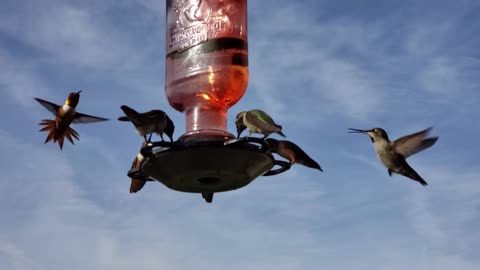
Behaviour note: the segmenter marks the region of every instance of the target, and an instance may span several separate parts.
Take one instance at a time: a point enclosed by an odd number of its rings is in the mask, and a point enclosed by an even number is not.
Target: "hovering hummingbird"
[[[434,137],[426,138],[431,129],[432,128],[428,128],[419,132],[402,137],[392,142],[390,141],[386,132],[381,128],[376,128],[369,130],[363,130],[350,128],[350,133],[363,133],[368,135],[372,142],[378,158],[387,169],[390,176],[394,173],[400,174],[416,181],[425,186],[429,184],[406,162],[406,158],[423,150],[432,146],[438,139],[438,137]]]
[[[121,107],[126,116],[119,117],[118,120],[123,121],[131,121],[135,127],[139,135],[144,137],[145,141],[149,142],[151,141],[152,133],[156,133],[159,134],[163,141],[163,133],[165,133],[170,139],[173,143],[174,123],[163,110],[153,110],[143,113],[139,113],[133,109],[125,105],[121,106]],[[147,141],[147,134],[151,134],[150,135]]]
[[[214,193],[204,193],[206,192],[202,193],[202,197],[204,198],[207,203],[211,203],[213,201],[213,197]]]
[[[33,98],[36,100],[44,107],[55,115],[55,120],[45,119],[38,123],[44,127],[39,131],[48,131],[49,133],[44,143],[46,143],[53,139],[54,144],[57,140],[61,150],[63,147],[64,139],[66,138],[74,145],[73,138],[79,140],[79,136],[77,132],[69,126],[70,124],[87,123],[106,121],[110,119],[83,114],[75,111],[79,101],[81,90],[77,92],[71,92],[63,106],[58,105],[48,101],[37,98]]]
[[[137,178],[132,178],[131,181],[130,189],[130,193],[135,193],[141,190],[148,180],[149,181],[153,181],[151,178],[147,177],[141,177]],[[132,164],[131,169],[140,169],[142,163],[145,158],[141,153],[142,152],[139,152],[134,160]],[[149,144],[145,140],[142,144],[142,148],[147,145]]]
[[[284,137],[286,137],[282,132],[282,127],[276,124],[273,120],[268,114],[261,110],[255,109],[257,110],[243,111],[237,114],[235,122],[237,130],[237,137],[240,137],[240,135],[247,127],[249,130],[249,136],[253,133],[263,134],[266,139],[270,134],[275,132]]]
[[[301,164],[307,167],[317,169],[323,172],[323,171],[319,164],[305,153],[299,146],[292,142],[285,140],[277,140],[269,137],[266,141],[269,147],[269,151],[276,153],[290,161],[291,166],[295,163]]]

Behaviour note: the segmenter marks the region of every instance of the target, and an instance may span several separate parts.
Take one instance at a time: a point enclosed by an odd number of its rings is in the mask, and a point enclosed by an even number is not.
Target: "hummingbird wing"
[[[247,116],[254,116],[260,120],[261,121],[268,124],[275,124],[273,119],[265,112],[261,110],[251,110],[247,112]]]
[[[119,117],[118,120],[121,121],[130,121],[136,126],[147,124],[158,121],[162,121],[165,118],[166,114],[164,111],[160,110],[151,110],[143,113],[139,113],[133,109],[125,105],[122,105],[121,108],[124,112],[126,116]]]
[[[262,130],[270,131],[274,131],[282,127],[280,126],[275,124],[273,120],[269,115],[264,112],[260,110],[252,110],[250,111],[249,111],[245,114],[245,118],[247,123],[256,127]]]
[[[76,112],[74,120],[71,122],[75,124],[84,123],[91,123],[96,122],[107,121],[110,119],[98,117]]]
[[[402,155],[406,158],[427,148],[432,146],[438,139],[437,137],[426,138],[431,129],[431,127],[413,134],[408,135],[400,138],[393,142],[394,151]]]
[[[165,118],[166,114],[164,111],[160,110],[152,110],[141,114],[141,115],[144,120],[148,122],[153,122],[157,121],[162,120]]]
[[[38,98],[33,98],[37,101],[44,107],[55,115],[56,115],[60,106],[51,102]]]

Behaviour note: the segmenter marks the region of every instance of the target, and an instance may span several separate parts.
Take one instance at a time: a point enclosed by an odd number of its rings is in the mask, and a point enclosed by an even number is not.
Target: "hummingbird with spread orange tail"
[[[365,130],[349,128],[349,133],[363,133],[369,136],[374,147],[377,157],[386,168],[390,176],[394,173],[400,174],[420,183],[424,186],[429,184],[405,161],[408,157],[434,145],[438,138],[439,137],[433,137],[427,138],[429,132],[432,128],[428,128],[419,132],[402,137],[392,142],[389,139],[385,130],[381,128],[374,128],[369,130]]]
[[[290,141],[284,140],[277,140],[269,137],[266,141],[269,147],[269,151],[276,153],[282,157],[288,159],[291,165],[297,163],[305,166],[311,168],[317,169],[323,172],[323,171],[320,165],[303,151],[299,146],[294,143]]]
[[[153,181],[151,178],[147,177],[140,177],[140,176],[135,178],[131,178],[130,193],[135,193],[141,190],[148,180],[149,181]],[[131,169],[136,169],[140,170],[141,165],[145,157],[139,152],[134,160],[132,164]],[[148,141],[144,141],[142,144],[142,148],[148,145]]]
[[[63,147],[64,139],[66,138],[74,145],[73,138],[79,140],[79,136],[77,132],[69,126],[70,124],[89,123],[104,121],[110,120],[109,119],[98,117],[76,112],[76,108],[79,102],[80,94],[82,90],[75,92],[71,92],[68,97],[63,106],[38,98],[33,98],[55,115],[55,120],[47,119],[42,120],[38,125],[45,126],[39,131],[49,131],[45,143],[53,140],[54,143],[58,142],[61,150]]]

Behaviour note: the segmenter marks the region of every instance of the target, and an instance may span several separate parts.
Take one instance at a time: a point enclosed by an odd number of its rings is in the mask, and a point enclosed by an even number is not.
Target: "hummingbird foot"
[[[388,172],[389,176],[392,176],[392,170],[390,169],[388,169]]]

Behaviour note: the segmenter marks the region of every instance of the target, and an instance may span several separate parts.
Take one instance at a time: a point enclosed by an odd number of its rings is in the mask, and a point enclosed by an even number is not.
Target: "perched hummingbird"
[[[79,101],[81,91],[70,93],[64,105],[61,106],[48,101],[37,98],[33,98],[36,100],[44,107],[55,115],[55,120],[45,119],[38,123],[44,127],[39,131],[50,131],[44,143],[46,143],[53,139],[54,144],[57,140],[61,150],[62,149],[65,136],[74,145],[73,138],[79,140],[79,134],[73,129],[69,127],[71,123],[77,124],[80,123],[90,123],[95,122],[106,121],[109,119],[83,114],[75,111]]]
[[[261,110],[255,109],[257,110],[243,111],[237,114],[235,122],[237,130],[237,137],[240,137],[240,135],[247,127],[249,130],[249,136],[253,133],[263,134],[266,139],[270,134],[275,132],[284,137],[286,137],[282,132],[282,127],[276,124],[273,120],[268,114]]]
[[[378,158],[387,169],[390,176],[394,173],[400,174],[419,182],[425,186],[429,184],[406,162],[406,158],[412,155],[432,146],[438,139],[438,137],[433,137],[427,138],[428,133],[431,131],[431,127],[416,133],[402,137],[392,142],[390,141],[386,132],[381,128],[376,128],[369,130],[363,130],[350,128],[350,133],[363,133],[368,135],[372,142]]]
[[[213,201],[213,197],[214,193],[202,193],[202,197],[204,198],[207,203],[211,203]]]
[[[301,164],[307,167],[317,169],[323,172],[323,171],[319,164],[305,153],[299,146],[292,142],[285,140],[280,141],[269,137],[266,141],[269,147],[269,151],[276,153],[290,161],[291,166],[295,163]]]
[[[143,177],[135,179],[133,177],[131,180],[130,190],[130,193],[135,193],[142,189],[144,185],[145,185],[147,181],[151,181],[153,180],[148,177]],[[143,155],[139,152],[133,162],[131,168],[134,169],[140,169],[142,163],[144,159],[145,159]],[[142,144],[142,148],[147,145],[149,144],[145,140]]]
[[[163,110],[153,110],[143,113],[139,113],[133,109],[125,105],[121,106],[121,108],[126,116],[120,117],[119,116],[118,120],[123,121],[131,121],[135,127],[139,135],[144,137],[145,141],[149,142],[151,141],[152,133],[156,133],[159,134],[163,141],[163,133],[165,133],[170,139],[173,143],[174,123]],[[147,134],[151,134],[150,135],[147,141]]]

